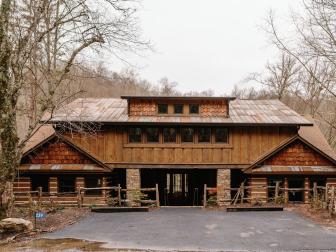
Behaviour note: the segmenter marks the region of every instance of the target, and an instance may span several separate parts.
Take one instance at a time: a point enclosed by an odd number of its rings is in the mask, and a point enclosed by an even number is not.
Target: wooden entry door
[[[166,194],[168,202],[169,205],[178,206],[188,205],[189,204],[188,199],[188,173],[167,173],[166,176],[166,182],[167,186],[166,190]]]

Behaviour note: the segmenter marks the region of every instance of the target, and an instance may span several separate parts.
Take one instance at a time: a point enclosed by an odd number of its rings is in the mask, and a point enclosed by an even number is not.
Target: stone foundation
[[[218,206],[222,206],[229,205],[230,203],[231,196],[230,194],[230,190],[225,190],[225,188],[230,188],[231,186],[231,173],[230,169],[217,169],[217,202]]]
[[[131,206],[140,206],[139,199],[140,201],[140,191],[139,189],[141,188],[140,181],[140,170],[138,169],[127,169],[126,172],[126,185],[127,189],[131,189],[131,191],[127,191],[127,198],[129,201]]]

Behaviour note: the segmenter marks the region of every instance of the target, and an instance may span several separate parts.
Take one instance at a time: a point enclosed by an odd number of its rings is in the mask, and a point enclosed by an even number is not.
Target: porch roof
[[[19,171],[40,172],[61,172],[66,171],[77,172],[106,172],[106,169],[94,164],[26,164],[24,165],[20,165],[19,170]]]

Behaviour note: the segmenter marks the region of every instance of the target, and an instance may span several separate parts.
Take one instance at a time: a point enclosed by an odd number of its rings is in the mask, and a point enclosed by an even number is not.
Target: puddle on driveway
[[[0,251],[13,252],[11,251],[28,252],[41,252],[68,251],[74,252],[97,251],[111,251],[111,248],[103,248],[106,243],[100,242],[93,242],[84,240],[67,238],[68,239],[39,239],[28,241],[16,243],[8,244],[4,246],[0,246]],[[126,251],[124,250],[112,250],[115,251]]]

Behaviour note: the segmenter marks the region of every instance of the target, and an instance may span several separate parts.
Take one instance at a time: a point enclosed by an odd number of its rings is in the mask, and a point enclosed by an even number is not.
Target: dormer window
[[[158,104],[158,113],[161,114],[167,114],[168,112],[168,104]]]
[[[177,114],[183,114],[183,104],[174,104],[174,113]]]
[[[189,114],[199,114],[199,105],[197,104],[190,104],[189,107]]]

